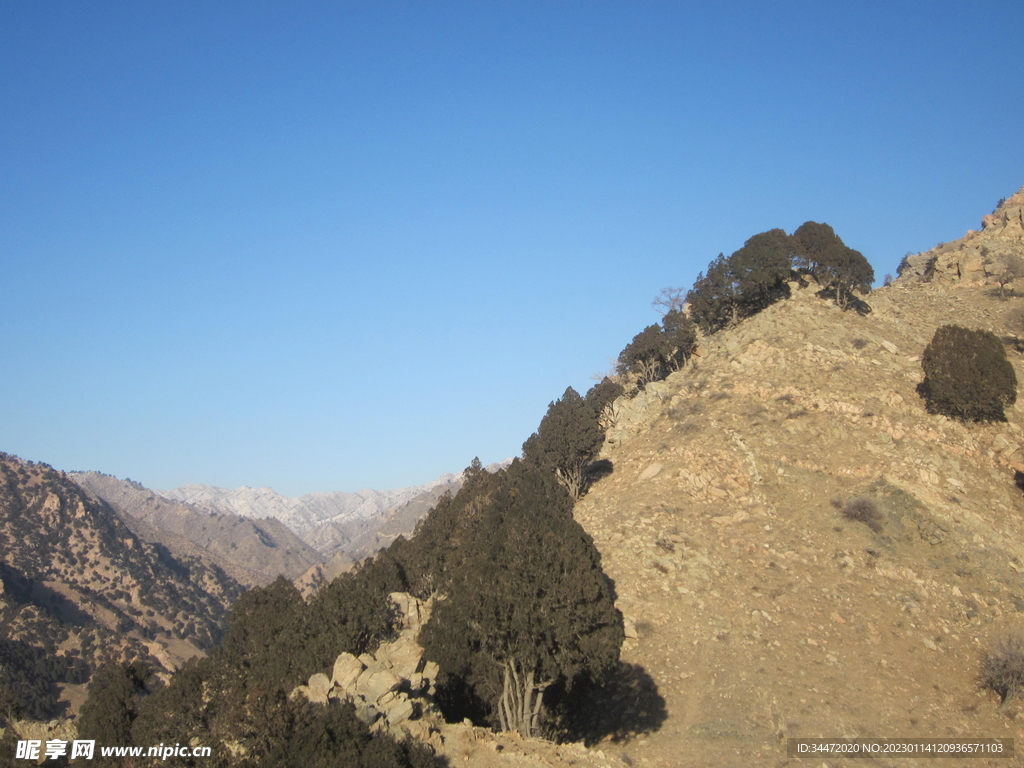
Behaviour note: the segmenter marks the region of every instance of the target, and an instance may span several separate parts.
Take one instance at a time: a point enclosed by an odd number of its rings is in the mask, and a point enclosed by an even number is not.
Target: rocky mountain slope
[[[219,639],[228,607],[242,591],[239,584],[219,569],[192,558],[176,558],[161,546],[147,544],[129,530],[110,507],[52,468],[0,453],[0,651],[11,667],[0,680],[1,687],[12,683],[8,673],[26,673],[25,658],[41,651],[43,666],[60,659],[82,662],[86,674],[105,660],[140,658],[156,669],[172,670]],[[14,699],[25,689],[18,687]]]
[[[943,283],[997,281],[1010,268],[1012,259],[1024,259],[1024,188],[1003,201],[993,213],[982,218],[982,230],[969,231],[964,238],[939,245],[927,251],[906,257],[900,268],[900,275],[904,280],[927,281]],[[1015,274],[1015,278],[1024,278],[1024,274]]]
[[[75,482],[108,503],[132,532],[148,543],[165,545],[173,555],[196,557],[219,567],[245,586],[266,585],[282,574],[293,581],[322,560],[321,556],[278,520],[272,518],[256,519],[232,514],[203,512],[182,502],[170,501],[137,483],[97,472],[74,472],[67,475]]]
[[[994,271],[965,269],[978,245],[976,233],[946,248],[927,274],[910,267],[894,285],[872,292],[868,316],[842,311],[793,285],[793,297],[707,340],[688,367],[619,406],[603,455],[615,469],[578,504],[575,515],[593,536],[616,587],[629,632],[623,661],[640,668],[658,685],[649,702],[663,698],[665,717],[659,728],[610,750],[632,763],[664,766],[785,765],[788,737],[1009,737],[1024,745],[1020,701],[1000,712],[998,697],[977,684],[981,654],[999,637],[1024,627],[1024,501],[1013,474],[1024,467],[1024,413],[1020,399],[1005,423],[963,424],[926,412],[915,386],[922,380],[920,357],[938,325],[953,323],[1005,335],[1024,298],[1000,299]],[[1022,244],[1023,189],[986,221],[989,255],[1012,251]],[[860,508],[877,511],[876,529],[841,512]],[[1019,381],[1024,381],[1022,355],[1008,351]],[[971,765],[1005,765],[1009,762],[977,759]]]

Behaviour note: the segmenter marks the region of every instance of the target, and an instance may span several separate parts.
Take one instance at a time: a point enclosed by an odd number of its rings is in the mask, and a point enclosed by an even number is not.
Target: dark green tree
[[[798,267],[812,276],[822,287],[823,292],[833,295],[838,306],[846,310],[854,300],[854,290],[866,294],[874,280],[874,270],[861,252],[847,247],[829,224],[808,221],[795,231],[792,238],[795,262]]]
[[[300,629],[305,605],[296,587],[285,576],[280,576],[267,587],[250,589],[241,596],[232,608],[229,618],[227,631],[219,649],[224,658],[225,663],[240,670],[244,675],[258,677],[287,688],[294,687],[308,674],[304,668],[297,668],[295,654],[281,654],[281,647],[299,648],[303,639]]]
[[[660,325],[651,325],[635,336],[619,355],[615,371],[621,375],[630,374],[635,377],[637,385],[641,387],[650,382],[662,379],[670,373],[680,370],[691,355],[696,344],[696,327],[693,322],[683,311],[674,309],[665,314]]]
[[[352,570],[339,576],[313,598],[305,611],[304,636],[301,649],[298,653],[305,670],[328,669],[340,653],[347,652],[356,655],[375,650],[380,644],[395,634],[396,611],[387,596],[392,592],[408,590],[409,585],[401,565],[385,551],[375,557],[361,562]]]
[[[420,636],[428,657],[438,662],[442,670],[441,700],[476,703],[476,716],[503,730],[517,730],[525,736],[537,734],[544,706],[544,691],[557,682],[566,691],[579,679],[600,679],[615,667],[623,638],[622,616],[614,606],[613,586],[601,569],[600,556],[590,537],[571,516],[572,500],[550,474],[526,462],[517,461],[496,477],[479,497],[468,555],[454,575]]]
[[[743,317],[751,316],[789,295],[787,280],[791,277],[792,267],[791,253],[792,245],[789,237],[782,229],[774,229],[753,236],[729,258],[729,268],[738,290],[739,313]]]
[[[735,323],[739,318],[739,291],[724,254],[720,254],[709,266],[707,272],[700,274],[691,290],[687,293],[686,302],[690,309],[690,315],[703,332],[710,335]]]
[[[210,745],[213,740],[210,731],[210,725],[215,707],[226,705],[225,701],[214,701],[212,694],[220,692],[221,686],[211,682],[218,677],[211,672],[216,662],[209,657],[202,659],[193,657],[176,671],[169,685],[159,689],[141,701],[137,716],[131,726],[132,739],[130,743],[154,745],[160,743],[186,742],[197,737],[200,743]]]
[[[844,245],[829,224],[807,221],[796,230],[792,236],[794,256],[794,266],[801,271],[816,277],[822,265],[831,261],[831,251]]]
[[[619,355],[616,368],[617,374],[634,374],[638,386],[642,387],[646,383],[662,379],[667,359],[667,345],[660,325],[650,325],[634,337]]]
[[[692,320],[681,310],[671,310],[663,317],[662,322],[665,354],[667,366],[673,371],[680,370],[693,353],[697,340],[696,327]]]
[[[89,685],[89,693],[77,721],[77,729],[81,738],[96,740],[98,745],[115,746],[132,744],[131,729],[138,710],[138,694],[144,690],[144,684],[150,673],[148,669],[140,663],[126,665],[110,662],[99,668],[93,675]]]
[[[365,724],[358,720],[351,704],[334,703],[324,708],[316,717],[300,727],[268,753],[258,764],[259,768],[334,768],[341,766],[348,768],[434,768],[438,765],[426,747],[414,741],[398,742],[387,735],[372,735]]]
[[[623,385],[605,376],[599,383],[595,385],[587,392],[585,399],[597,415],[598,426],[605,432],[614,420],[614,401],[624,393]]]
[[[581,498],[585,490],[585,469],[603,445],[604,433],[599,424],[599,412],[572,388],[568,387],[560,399],[551,403],[537,430],[523,445],[523,455],[526,460],[552,471],[574,500]]]
[[[992,332],[981,330],[970,330],[956,325],[946,325],[937,329],[922,358],[922,367],[925,377],[917,390],[925,398],[927,411],[966,421],[1006,421],[1004,408],[1015,403],[1017,383],[1013,366],[1007,359],[1002,343]]]

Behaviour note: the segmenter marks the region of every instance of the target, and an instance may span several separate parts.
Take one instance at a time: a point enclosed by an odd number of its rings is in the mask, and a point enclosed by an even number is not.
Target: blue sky
[[[960,236],[1024,183],[1019,55],[1024,26],[1019,1],[973,3],[343,2],[92,2],[5,0],[0,5],[0,349],[0,450],[67,469],[96,469],[162,489],[185,483],[268,485],[285,494],[409,486],[464,467],[476,455],[486,463],[513,456],[566,385],[585,391],[635,333],[659,318],[650,302],[663,286],[689,286],[710,260],[762,230],[824,220],[873,263],[879,281],[907,254]]]

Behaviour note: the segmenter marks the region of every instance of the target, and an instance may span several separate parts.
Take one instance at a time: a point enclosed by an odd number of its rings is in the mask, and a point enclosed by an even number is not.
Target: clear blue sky
[[[650,301],[663,286],[689,286],[710,260],[762,230],[824,220],[872,262],[880,282],[905,255],[960,236],[1024,183],[1020,55],[1024,32],[1020,0],[1009,2],[385,2],[106,2],[2,0],[0,15],[0,450],[66,469],[97,469],[162,489],[185,483],[268,485],[285,494],[413,485],[466,466],[475,455],[486,463],[516,454],[551,402],[570,384],[583,393],[633,335],[658,318]]]

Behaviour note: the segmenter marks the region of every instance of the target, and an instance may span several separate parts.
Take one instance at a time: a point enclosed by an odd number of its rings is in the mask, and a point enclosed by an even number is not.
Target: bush
[[[990,650],[986,651],[982,658],[980,682],[983,687],[990,689],[999,695],[1003,704],[1007,703],[1018,695],[1024,687],[1024,634],[1014,633],[1005,636],[996,641]]]
[[[922,363],[925,379],[918,387],[919,394],[925,399],[928,412],[968,421],[1005,421],[1004,407],[1015,403],[1017,382],[1013,367],[1007,359],[1002,343],[992,332],[979,330],[974,331],[953,325],[939,327],[924,353]]]
[[[883,517],[872,500],[861,497],[849,501],[845,503],[833,504],[840,507],[842,515],[849,520],[863,523],[876,533],[881,532]]]

